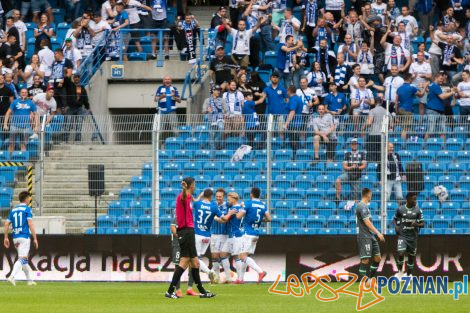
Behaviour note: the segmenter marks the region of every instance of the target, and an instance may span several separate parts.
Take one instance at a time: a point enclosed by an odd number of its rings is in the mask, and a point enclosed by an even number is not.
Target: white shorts
[[[225,235],[215,234],[217,235],[211,235],[211,240],[210,245],[211,249],[211,253],[227,253],[231,251],[229,251],[228,242],[228,237],[229,236]]]
[[[243,243],[241,252],[243,253],[254,254],[256,248],[257,242],[259,238],[258,236],[246,235],[246,234],[241,238],[243,239]]]
[[[30,238],[14,238],[13,241],[15,247],[18,253],[18,257],[21,258],[28,258],[30,249]]]
[[[199,235],[196,234],[195,236],[196,246],[197,255],[200,256],[204,255],[206,252],[210,244],[211,239],[210,237],[206,237]]]
[[[243,242],[243,237],[234,237],[228,239],[229,253],[232,255],[238,255],[241,253]]]

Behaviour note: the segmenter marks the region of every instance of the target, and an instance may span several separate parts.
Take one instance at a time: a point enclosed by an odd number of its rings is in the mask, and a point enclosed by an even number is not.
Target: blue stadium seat
[[[453,160],[455,156],[455,152],[453,151],[449,151],[445,150],[443,151],[438,151],[437,154],[436,160],[438,160],[440,162],[447,163],[451,163]]]
[[[347,216],[339,215],[332,215],[328,217],[327,222],[327,228],[336,229],[346,228],[348,221],[346,217]]]
[[[220,161],[227,161],[231,160],[232,156],[233,156],[234,152],[233,150],[217,150],[215,153],[215,160]]]
[[[191,125],[180,125],[182,126],[178,126],[178,130],[179,138],[183,139],[181,140],[186,140],[191,137],[192,137],[192,129]],[[187,148],[187,147],[185,148],[189,150],[191,150]]]
[[[233,187],[238,190],[248,188],[253,186],[253,183],[252,176],[248,175],[235,175],[233,181]]]
[[[427,190],[432,190],[436,184],[437,183],[437,179],[436,176],[430,175],[426,175],[423,177],[424,185],[424,189]]]
[[[446,175],[444,176],[440,176],[438,180],[438,184],[441,185],[442,185],[448,190],[450,190],[454,188],[454,183],[456,183],[456,177],[451,175]]]
[[[275,214],[273,215],[272,216],[271,227],[273,230],[278,229],[284,224],[284,216],[278,215],[279,214]]]
[[[231,150],[235,151],[236,150],[240,147],[241,143],[241,138],[239,137],[228,137],[225,142],[226,144],[226,148],[227,150]],[[230,156],[231,157],[233,154],[230,155]]]
[[[289,228],[296,229],[296,230],[301,228],[304,221],[303,219],[296,215],[288,215],[285,221],[286,223],[286,227]]]
[[[272,176],[275,177],[275,176],[283,174],[283,173],[285,169],[286,162],[272,162],[271,164],[271,168]]]
[[[193,151],[199,150],[200,145],[201,143],[197,138],[193,137],[189,137],[184,140],[184,146],[186,150]]]
[[[242,163],[238,162],[228,162],[224,164],[223,168],[223,172],[225,175],[232,176],[232,177],[237,175],[241,173],[242,171]]]
[[[336,204],[334,201],[319,201],[317,205],[317,208],[319,212],[322,210],[328,210],[332,211],[337,209]]]
[[[470,176],[466,175],[467,176],[460,176],[458,184],[460,189],[470,190]]]
[[[175,200],[179,193],[179,189],[169,188],[165,188],[160,191],[160,198],[163,200]]]
[[[273,151],[280,150],[284,148],[284,140],[279,137],[273,137],[271,141],[271,148]]]
[[[377,177],[374,175],[363,175],[361,178],[361,184],[362,188],[366,188],[373,189],[377,183]]]
[[[168,137],[165,141],[165,149],[168,150],[181,150],[183,147],[183,143],[180,138],[176,137]]]
[[[147,53],[141,52],[130,52],[132,53],[128,53],[128,61],[147,61]]]
[[[125,214],[136,216],[144,215],[146,207],[148,206],[146,202],[138,201],[131,201],[129,210],[127,210],[126,209]]]
[[[256,150],[252,153],[253,155],[253,161],[259,161],[266,162],[267,158],[267,151],[263,149],[264,150]]]
[[[29,152],[25,151],[13,151],[11,154],[11,161],[18,162],[27,162],[29,159]]]
[[[264,64],[268,64],[272,66],[273,68],[277,68],[277,59],[276,52],[272,51],[267,51],[264,56]],[[269,81],[269,78],[266,80],[264,81]]]
[[[307,161],[309,162],[313,160],[313,156],[312,151],[305,149],[300,149],[296,151],[296,153],[295,157],[296,161]]]
[[[446,168],[445,164],[439,163],[430,163],[429,165],[428,163],[427,170],[429,174],[430,174],[439,176],[444,174],[446,169]]]
[[[439,202],[435,201],[428,201],[421,203],[421,208],[426,211],[426,210],[430,210],[437,211],[439,208]]]
[[[466,171],[467,167],[465,163],[459,164],[461,163],[450,163],[449,165],[448,163],[447,170],[448,174],[451,175],[459,176],[463,174]]]
[[[338,230],[337,229],[333,229],[323,228],[318,231],[318,235],[336,235],[338,234]]]
[[[273,160],[276,161],[289,161],[293,159],[293,151],[289,149],[285,149],[281,150],[278,150],[274,152],[274,156]]]
[[[203,173],[212,177],[221,173],[223,165],[222,164],[224,163],[218,162],[211,162],[207,163],[204,163],[203,168]]]
[[[203,162],[210,161],[214,158],[212,156],[213,154],[211,150],[199,150],[194,152],[194,159],[198,162]]]
[[[142,202],[143,201],[151,201],[152,199],[152,189],[150,188],[142,188],[140,193]],[[162,187],[161,189],[163,189]]]
[[[120,228],[127,228],[137,226],[137,219],[135,216],[131,215],[125,215],[117,218],[117,227]]]
[[[215,175],[212,182],[212,186],[217,189],[218,188],[223,188],[225,189],[231,186],[232,176],[228,175]]]
[[[248,175],[252,175],[253,176],[261,174],[265,174],[266,168],[266,166],[264,162],[260,161],[251,161],[253,162],[248,162],[244,163],[243,168],[243,172]]]
[[[468,190],[466,189],[462,189],[458,188],[460,189],[454,189],[450,190],[449,195],[450,195],[450,199],[452,199],[452,201],[465,201],[468,196]]]
[[[59,23],[57,25],[56,35],[59,41],[60,40],[62,42],[66,39],[65,37],[68,31],[71,27],[71,25],[67,23],[63,22]],[[27,38],[29,38],[28,36]]]
[[[339,176],[342,172],[342,163],[332,162],[330,162],[326,164],[325,170],[328,175],[330,175]]]
[[[435,215],[432,219],[432,227],[436,229],[449,228],[451,222],[452,221],[448,219],[443,215]]]
[[[274,200],[281,200],[285,198],[285,193],[284,189],[282,189],[274,187],[274,188],[271,189],[271,199]]]
[[[446,146],[447,150],[452,151],[461,151],[464,145],[463,139],[459,138],[448,138],[446,141]]]
[[[61,38],[53,37],[51,37],[50,40],[51,45],[52,49],[52,51],[56,51],[55,50],[62,47],[63,42]]]
[[[183,167],[184,174],[187,176],[193,177],[197,176],[201,174],[202,167],[202,163],[200,162],[187,162],[189,163],[185,163]]]
[[[262,189],[262,190],[266,189],[267,185],[267,177],[264,175],[256,175],[254,178],[253,185],[258,187]],[[266,188],[261,188],[262,186]]]
[[[115,227],[116,223],[116,218],[115,216],[105,215],[99,215],[97,219],[97,223],[98,227],[103,228],[110,228]]]
[[[194,150],[189,150],[188,148],[189,144],[188,146],[185,142],[185,149],[187,150],[177,150],[173,152],[173,157],[175,160],[176,161],[191,161],[193,158],[194,154]]]
[[[440,235],[444,234],[444,229],[434,229],[426,228],[421,230],[421,234],[426,235]]]
[[[286,189],[290,188],[293,181],[293,176],[289,175],[276,175],[275,179],[273,182],[273,187],[279,188]]]
[[[423,146],[423,142],[424,143],[422,138],[413,138],[413,140],[409,139],[407,140],[406,145],[406,149],[410,151],[418,151],[422,150]],[[430,149],[428,148],[428,150],[432,150]]]
[[[335,180],[335,177],[331,175],[321,175],[317,177],[316,182],[316,187],[320,189],[326,190],[330,188],[333,184]]]
[[[108,215],[116,217],[124,214],[124,207],[120,201],[111,201],[108,205]]]
[[[142,215],[138,217],[138,224],[139,228],[143,228],[150,227],[148,228],[152,227],[152,216],[148,214],[149,215]]]
[[[64,22],[65,13],[64,9],[57,8],[53,8],[52,11],[54,21],[56,24]]]
[[[140,195],[140,190],[133,188],[122,188],[120,192],[120,198],[121,202],[122,200],[126,201],[126,200],[130,201],[133,200],[138,199],[139,193]]]
[[[467,138],[468,131],[469,131],[467,127],[463,126],[456,126],[453,131],[453,136],[460,139],[464,142]]]
[[[408,163],[412,161],[414,156],[413,151],[407,150],[401,150],[397,152],[400,157],[400,160],[403,162]],[[419,149],[420,150],[415,150],[417,151],[421,150]]]
[[[309,215],[306,221],[306,227],[312,229],[320,229],[326,226],[326,218],[325,216],[315,215]]]
[[[416,155],[417,156],[417,160],[420,162],[430,163],[434,161],[436,157],[436,153],[435,151],[427,150],[420,150],[422,151],[418,151]]]
[[[290,188],[286,190],[286,198],[290,200],[296,201],[303,200],[305,197],[305,192],[296,188]]]
[[[470,151],[467,151],[467,147],[465,151],[458,151],[457,154],[457,162],[462,163],[469,163],[470,161]],[[469,140],[470,140],[470,139],[466,139]]]
[[[294,187],[295,187],[302,190],[307,190],[314,187],[314,176],[312,175],[297,175],[295,178]]]
[[[10,155],[8,151],[2,150],[0,152],[0,161],[10,161]]]
[[[133,176],[131,179],[130,187],[133,188],[137,189],[141,189],[145,187],[150,187],[151,185],[151,181],[146,178],[148,177],[140,176]]]
[[[121,235],[126,234],[126,229],[124,228],[106,228],[106,234],[109,235]]]
[[[429,138],[426,142],[426,144],[425,144],[428,150],[434,151],[438,151],[443,150],[444,144],[444,142],[442,138]],[[448,150],[450,150],[449,148]]]
[[[453,216],[452,222],[453,228],[460,229],[468,229],[470,226],[470,219],[468,216],[462,215],[458,215],[454,217]]]
[[[150,179],[152,178],[152,163],[147,163],[143,165],[142,170],[142,176],[143,176]]]
[[[306,163],[304,162],[288,162],[285,167],[286,172],[288,172],[291,174],[300,173],[304,171],[305,169]]]
[[[315,206],[315,202],[313,200],[310,200],[306,201],[297,201],[295,205],[295,209],[296,215],[303,217],[307,217],[311,215],[314,211]]]
[[[85,235],[93,235],[97,234],[95,232],[95,228],[89,228],[85,230]]]
[[[159,226],[161,234],[163,230],[164,233],[165,231],[166,230],[170,230],[170,226],[172,221],[172,218],[170,217],[160,217],[159,222]]]

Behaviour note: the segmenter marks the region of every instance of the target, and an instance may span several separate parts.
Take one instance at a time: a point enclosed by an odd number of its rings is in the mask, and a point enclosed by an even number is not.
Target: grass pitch
[[[153,312],[181,312],[186,313],[195,312],[208,313],[215,312],[219,313],[240,312],[252,313],[267,312],[280,312],[284,313],[297,312],[356,312],[356,298],[348,295],[340,294],[339,299],[333,302],[323,303],[316,299],[313,290],[312,294],[299,298],[288,296],[274,295],[267,292],[272,284],[218,285],[205,287],[218,295],[212,299],[202,299],[186,296],[176,300],[163,298],[168,284],[158,283],[109,283],[39,282],[37,286],[28,286],[23,282],[18,282],[16,287],[11,286],[8,282],[0,282],[0,300],[2,312],[26,312],[30,313],[39,312],[90,313]],[[461,295],[459,300],[454,301],[451,295],[392,295],[384,293],[385,300],[362,312],[421,312],[425,313],[434,312],[470,312],[470,295]],[[369,302],[375,298],[369,293],[362,301]],[[336,289],[344,284],[338,283],[328,284]],[[276,290],[285,290],[285,284],[279,284]],[[358,283],[349,288],[353,291],[358,291]],[[324,297],[331,296],[325,292]]]

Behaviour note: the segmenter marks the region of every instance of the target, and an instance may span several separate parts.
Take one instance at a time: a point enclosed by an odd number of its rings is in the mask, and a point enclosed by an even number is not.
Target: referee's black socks
[[[184,273],[185,269],[184,269],[178,265],[175,265],[175,269],[172,280],[168,289],[168,293],[170,294],[174,292],[177,286],[178,282],[180,282],[182,274]]]
[[[191,268],[191,273],[193,277],[194,282],[196,285],[198,289],[198,290],[201,294],[205,294],[206,292],[206,291],[202,285],[202,283],[200,277],[199,268]]]

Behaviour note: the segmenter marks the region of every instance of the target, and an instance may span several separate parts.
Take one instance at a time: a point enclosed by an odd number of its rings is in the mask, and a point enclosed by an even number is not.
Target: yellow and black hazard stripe
[[[8,161],[6,162],[0,162],[0,166],[5,167],[17,167],[24,166],[26,165],[22,162],[14,162]]]

